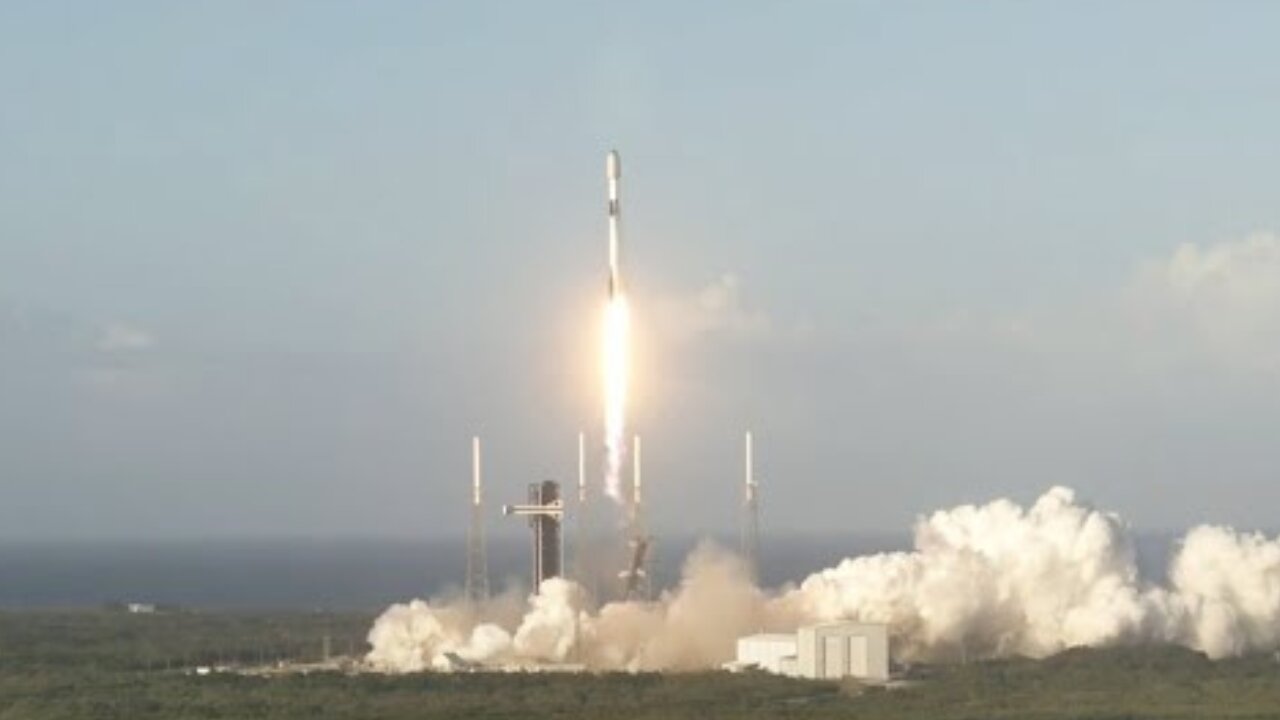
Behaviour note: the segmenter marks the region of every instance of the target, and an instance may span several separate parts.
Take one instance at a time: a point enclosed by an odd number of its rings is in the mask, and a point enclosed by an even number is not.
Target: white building
[[[889,675],[888,630],[886,625],[866,623],[834,623],[801,628],[794,634],[761,634],[738,638],[736,659],[732,666],[737,668],[754,667],[778,674],[813,679],[835,679],[849,677],[879,682],[888,681]]]
[[[783,660],[788,658],[794,661],[797,650],[797,636],[793,634],[760,634],[738,638],[735,665],[742,667],[754,666],[775,674],[787,674],[782,667]]]

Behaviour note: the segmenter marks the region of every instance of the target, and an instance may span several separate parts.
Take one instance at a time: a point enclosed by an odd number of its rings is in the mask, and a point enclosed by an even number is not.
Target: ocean
[[[140,602],[210,610],[299,610],[376,611],[393,602],[456,593],[465,577],[465,546],[458,540],[278,540],[141,542],[102,542],[0,541],[0,608],[88,608],[123,602]],[[850,555],[910,548],[910,537],[889,535],[761,537],[760,572],[763,585],[770,588],[797,581]],[[526,538],[496,537],[488,541],[491,588],[528,587],[529,549]],[[676,583],[685,557],[701,538],[686,537],[658,539],[653,562],[656,587],[669,587]],[[1138,536],[1139,565],[1147,579],[1163,581],[1173,536],[1163,534]],[[734,540],[720,539],[721,546],[734,547]]]

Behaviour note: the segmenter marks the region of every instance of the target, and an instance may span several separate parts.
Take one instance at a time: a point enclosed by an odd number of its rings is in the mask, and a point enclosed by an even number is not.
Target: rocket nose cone
[[[620,156],[616,150],[611,150],[607,156],[606,169],[607,178],[612,179],[616,179],[620,178],[621,169]]]

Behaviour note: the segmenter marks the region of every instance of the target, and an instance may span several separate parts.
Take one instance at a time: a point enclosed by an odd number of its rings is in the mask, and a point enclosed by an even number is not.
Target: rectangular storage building
[[[811,679],[835,679],[850,677],[883,683],[889,679],[888,626],[871,623],[833,623],[800,628],[795,634],[761,634],[739,638],[734,667],[756,667],[774,673]]]
[[[833,679],[849,677],[879,681],[889,680],[888,635],[886,625],[859,623],[839,623],[801,628],[798,632],[797,653],[797,671],[800,676],[813,679]]]
[[[785,674],[782,665],[783,658],[794,658],[797,651],[797,636],[793,634],[760,634],[738,638],[736,663],[745,667],[754,666],[775,674]]]

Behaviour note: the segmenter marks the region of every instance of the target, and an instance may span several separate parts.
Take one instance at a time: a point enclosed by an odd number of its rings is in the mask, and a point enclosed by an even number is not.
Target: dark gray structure
[[[564,504],[560,494],[559,484],[551,479],[538,483],[528,485],[528,504],[504,506],[504,514],[528,517],[533,534],[532,549],[532,591],[537,592],[544,580],[561,576],[563,563],[562,526],[564,513]]]

